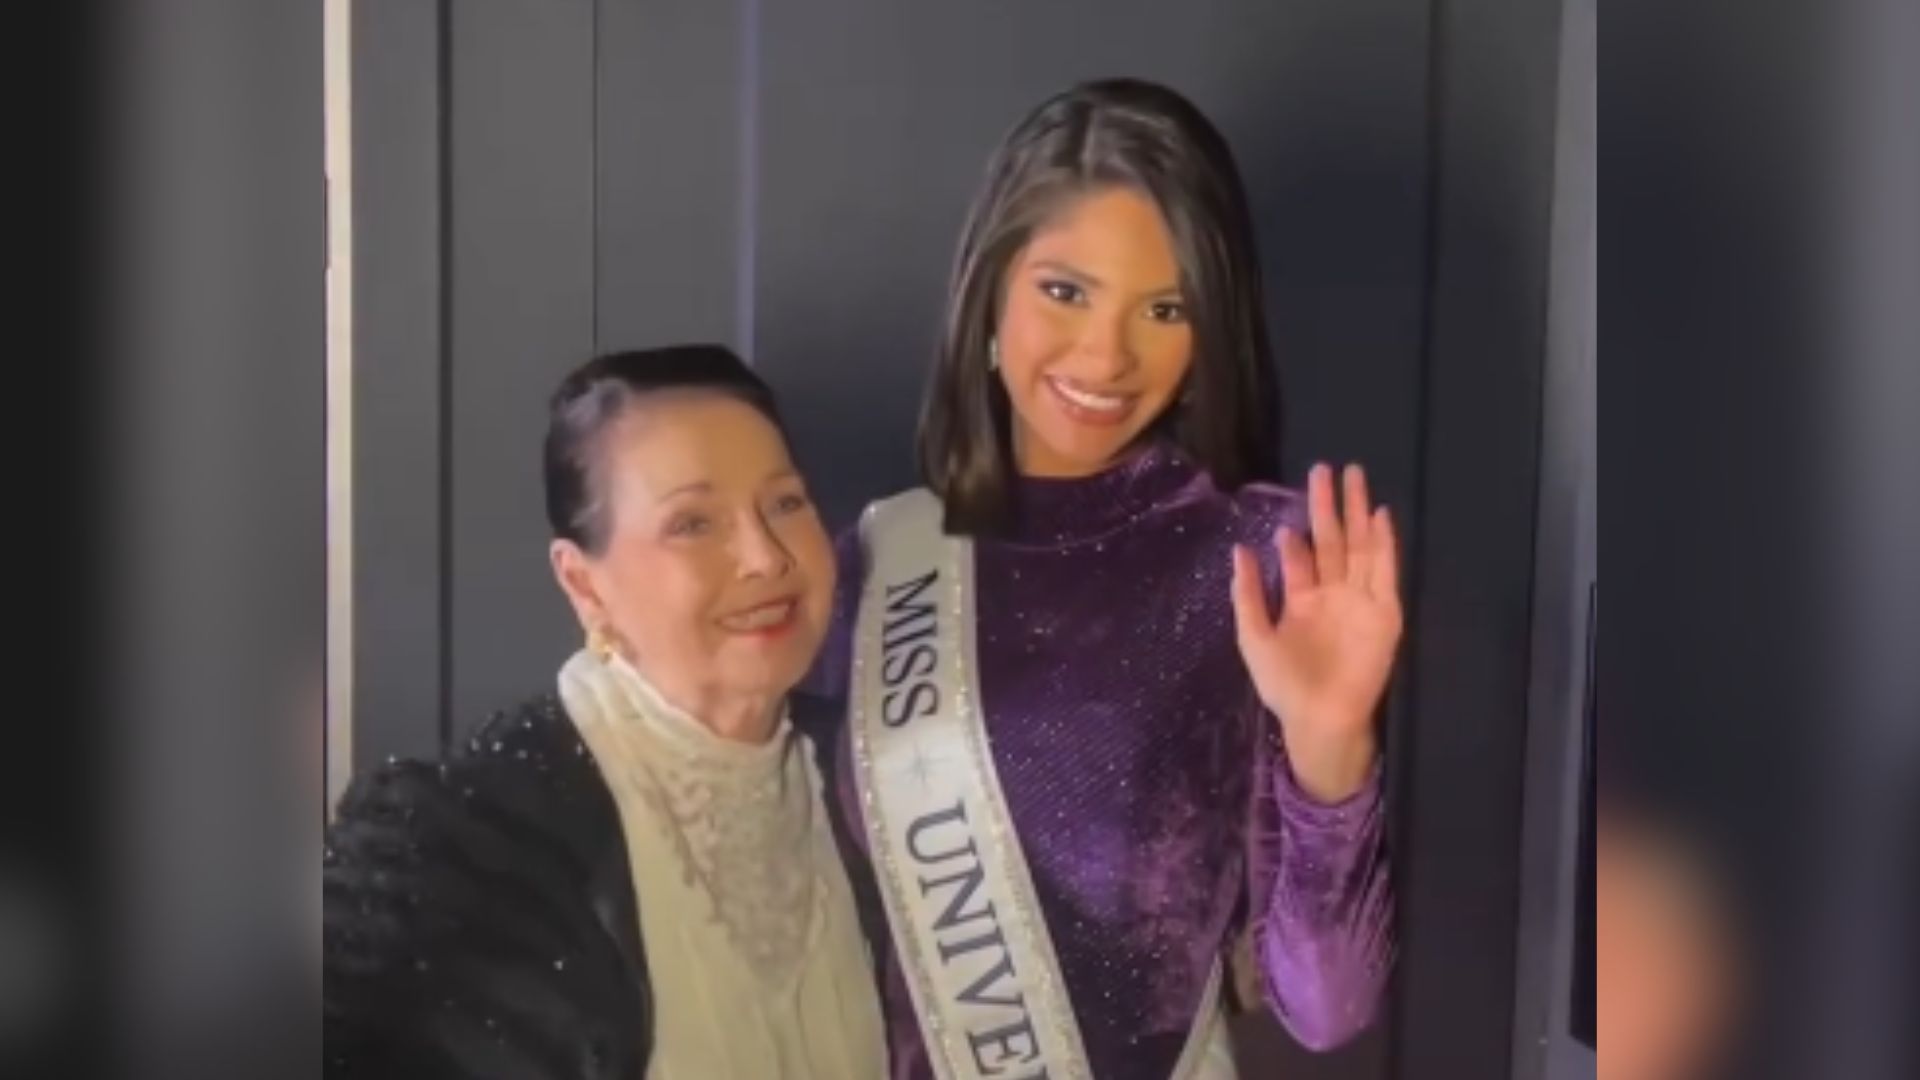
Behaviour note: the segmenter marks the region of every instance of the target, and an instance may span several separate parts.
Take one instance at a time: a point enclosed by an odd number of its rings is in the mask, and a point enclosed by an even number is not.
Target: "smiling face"
[[[1167,409],[1179,391],[1193,360],[1193,336],[1180,288],[1181,274],[1169,228],[1154,202],[1131,188],[1110,186],[1075,199],[1036,230],[1008,266],[997,330],[1001,377],[1013,409],[1013,446],[1019,471],[1029,476],[1087,476],[1105,468]]]
[[[832,547],[779,430],[753,407],[719,394],[691,392],[655,395],[634,406],[606,432],[595,467],[609,526],[603,550],[591,555],[565,539],[554,543],[555,569],[584,626],[609,628],[628,659],[672,702],[702,717],[745,700],[770,704],[785,695],[807,672],[826,630],[834,581]]]

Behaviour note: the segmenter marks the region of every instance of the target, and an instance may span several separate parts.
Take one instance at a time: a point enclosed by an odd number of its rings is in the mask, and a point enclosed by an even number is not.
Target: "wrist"
[[[1371,777],[1378,754],[1377,740],[1370,729],[1357,733],[1329,737],[1287,738],[1288,761],[1296,784],[1310,798],[1323,804],[1339,803],[1351,797],[1365,786]]]

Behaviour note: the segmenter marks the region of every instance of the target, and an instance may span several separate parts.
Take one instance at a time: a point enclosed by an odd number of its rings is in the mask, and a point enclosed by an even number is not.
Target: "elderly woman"
[[[459,755],[441,764],[395,763],[356,780],[330,829],[325,875],[325,1036],[329,1074],[398,1077],[856,1078],[883,1075],[885,1051],[872,965],[833,823],[822,804],[824,755],[798,730],[832,715],[787,697],[812,662],[831,618],[834,554],[791,456],[768,388],[723,348],[689,346],[600,357],[567,377],[553,399],[544,462],[552,567],[588,642],[559,669],[556,690],[489,721]]]

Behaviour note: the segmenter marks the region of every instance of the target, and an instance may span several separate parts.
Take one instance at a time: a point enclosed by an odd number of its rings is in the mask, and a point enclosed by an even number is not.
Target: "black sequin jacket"
[[[651,1047],[652,1003],[635,896],[616,804],[559,701],[548,695],[489,720],[460,753],[441,763],[393,762],[354,779],[328,831],[324,873],[323,1034],[327,1077],[642,1080]],[[830,701],[795,695],[792,722],[812,743],[828,792],[835,791],[832,735],[841,711]],[[881,924],[870,880],[854,879],[854,888],[869,935]],[[845,845],[844,822],[830,813]]]

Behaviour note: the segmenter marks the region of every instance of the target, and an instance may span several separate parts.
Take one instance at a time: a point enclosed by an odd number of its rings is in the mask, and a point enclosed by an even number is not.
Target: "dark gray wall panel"
[[[1542,356],[1545,345],[1560,8],[1528,0],[1466,0],[1436,6],[1434,249],[1422,450],[1423,490],[1406,682],[1412,712],[1393,746],[1393,765],[1407,775],[1398,812],[1403,956],[1394,1036],[1397,1076],[1497,1076],[1511,1061],[1521,802],[1529,678]]]
[[[453,7],[448,39],[451,50],[449,284],[452,300],[450,406],[450,584],[451,708],[456,733],[530,692],[549,689],[566,646],[578,638],[548,569],[539,462],[545,401],[561,374],[589,356],[593,340],[592,184],[593,3],[589,0],[460,0]]]
[[[741,67],[751,40],[742,0],[601,0],[598,31],[597,190],[598,345],[603,349],[647,346],[677,341],[721,341],[745,350],[749,343],[741,331],[750,296],[743,291],[744,244],[752,239],[740,220],[751,174],[741,168],[750,130],[744,113],[752,74]]]
[[[1594,1051],[1575,1038],[1576,980],[1584,980],[1591,1011],[1592,966],[1576,964],[1577,858],[1592,859],[1591,832],[1581,844],[1591,737],[1586,726],[1597,579],[1597,237],[1595,151],[1595,0],[1565,0],[1557,116],[1553,243],[1543,395],[1532,658],[1523,821],[1518,958],[1515,979],[1514,1080],[1577,1080],[1595,1072]]]
[[[393,755],[421,755],[439,750],[442,703],[442,536],[438,495],[441,485],[441,115],[441,4],[431,0],[356,4],[352,24],[354,203],[353,481],[355,552],[352,590],[354,757],[360,767]]]

